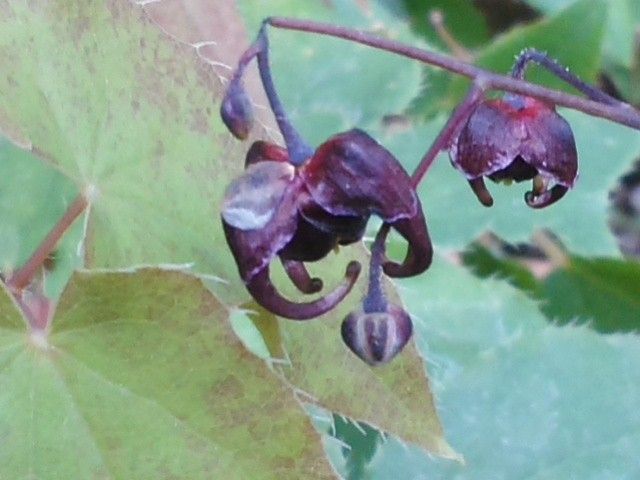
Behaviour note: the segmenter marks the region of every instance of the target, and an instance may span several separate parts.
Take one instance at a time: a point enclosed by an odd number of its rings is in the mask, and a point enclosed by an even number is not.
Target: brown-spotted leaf
[[[0,422],[0,478],[31,478],[48,479],[71,478],[199,479],[220,478],[237,479],[334,478],[331,468],[324,458],[320,439],[286,387],[271,373],[266,365],[245,350],[227,323],[227,309],[194,277],[174,271],[150,269],[117,273],[76,273],[62,296],[51,332],[27,332],[14,306],[5,294],[0,295]]]
[[[218,101],[224,86],[211,64],[198,59],[188,39],[177,40],[158,27],[141,8],[123,0],[70,4],[66,2],[37,0],[28,5],[15,1],[5,2],[0,20],[0,62],[13,67],[8,75],[0,75],[0,121],[19,129],[35,151],[63,171],[81,189],[90,188],[92,194],[86,250],[88,267],[120,267],[143,263],[194,262],[196,270],[229,279],[229,287],[220,298],[226,306],[237,305],[237,296],[246,298],[221,233],[218,206],[226,183],[241,170],[244,148],[227,134],[218,117]],[[441,455],[454,456],[444,442],[419,356],[409,350],[386,370],[370,371],[342,346],[338,325],[343,315],[359,301],[359,294],[351,295],[351,304],[332,314],[321,335],[326,344],[315,341],[322,318],[306,325],[286,324],[287,347],[294,362],[289,381],[317,398],[321,405],[375,425]],[[202,367],[203,361],[186,355],[181,348],[161,349],[173,332],[157,337],[155,329],[137,330],[126,325],[112,333],[125,336],[119,354],[106,355],[116,347],[108,335],[89,335],[90,328],[79,329],[89,336],[85,339],[70,337],[64,348],[100,374],[117,385],[139,379],[160,381],[143,395],[171,395],[171,386],[182,386],[182,374]],[[162,361],[140,366],[135,375],[128,371],[137,366],[137,343],[149,341],[145,348],[157,348]],[[235,361],[223,362],[216,355],[212,363],[226,365],[229,372],[244,368],[245,357],[229,356]],[[77,294],[78,306],[61,303],[73,313],[92,300],[91,289]],[[260,449],[262,444],[247,438],[241,456],[251,456],[250,449]],[[279,425],[286,416],[267,415],[263,403],[255,411]],[[252,371],[236,375],[246,383],[257,382],[261,376]],[[325,271],[336,273],[344,258],[329,259]],[[143,290],[138,300],[153,305],[153,290]],[[113,294],[125,309],[131,301],[122,291]],[[175,292],[175,304],[185,309],[181,292]],[[229,47],[238,54],[245,46],[236,41]],[[54,322],[54,334],[64,321],[60,313]],[[180,365],[179,373],[165,356],[172,352],[171,358]],[[179,417],[191,414],[187,402]],[[118,325],[117,321],[99,325],[100,329]],[[70,291],[80,291],[80,282],[75,281]],[[371,395],[362,395],[362,386],[370,388]],[[218,407],[227,412],[226,400]],[[168,376],[174,384],[161,383]],[[231,420],[245,421],[240,414]],[[134,362],[128,370],[123,363]]]
[[[210,65],[198,58],[191,46],[170,38],[148,19],[140,7],[124,0],[73,2],[36,0],[32,2],[5,1],[0,19],[0,62],[7,67],[0,76],[0,128],[19,132],[22,140],[73,180],[79,190],[90,189],[92,202],[86,246],[86,264],[90,267],[116,267],[145,264],[193,262],[197,270],[225,277],[235,274],[230,256],[218,253],[224,242],[219,220],[219,204],[226,182],[241,169],[244,146],[227,134],[218,114],[218,100],[225,85]],[[239,55],[245,45],[228,44],[229,54]]]

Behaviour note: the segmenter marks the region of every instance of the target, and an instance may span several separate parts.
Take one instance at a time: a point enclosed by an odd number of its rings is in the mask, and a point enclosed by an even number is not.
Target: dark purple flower
[[[450,157],[454,166],[464,173],[480,202],[486,206],[492,206],[493,200],[484,183],[483,176],[495,181],[521,181],[533,179],[533,189],[525,195],[526,204],[534,208],[545,207],[559,200],[573,185],[577,175],[577,153],[574,138],[569,124],[556,112],[554,107],[531,97],[509,94],[500,99],[482,101],[469,117],[450,149]]]
[[[370,215],[376,214],[408,240],[408,250],[404,261],[399,264],[385,259],[383,269],[389,276],[404,277],[422,273],[431,264],[432,248],[420,203],[407,175],[392,154],[363,131],[353,130],[334,136],[320,146],[310,158],[297,167],[290,163],[286,150],[265,142],[255,142],[247,154],[245,173],[230,184],[225,194],[222,216],[226,238],[237,263],[239,272],[249,291],[258,303],[278,315],[295,319],[313,318],[331,309],[348,294],[360,273],[360,263],[352,262],[347,266],[344,281],[330,293],[312,302],[298,303],[287,300],[274,288],[269,275],[269,265],[276,254],[280,258],[290,279],[299,290],[307,295],[322,290],[322,280],[309,276],[303,262],[319,261],[339,245],[347,245],[361,240]]]

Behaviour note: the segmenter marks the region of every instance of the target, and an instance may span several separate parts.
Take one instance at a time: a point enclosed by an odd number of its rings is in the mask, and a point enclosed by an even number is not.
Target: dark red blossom
[[[407,255],[401,264],[385,260],[383,268],[388,275],[398,277],[415,275],[424,271],[431,264],[432,248],[420,203],[407,175],[392,154],[363,131],[352,130],[334,136],[320,146],[311,157],[299,166],[291,165],[286,149],[264,142],[255,142],[247,154],[244,174],[232,182],[227,190],[222,211],[223,224],[228,243],[237,263],[240,275],[256,301],[272,312],[292,319],[309,319],[325,313],[342,300],[352,287],[360,272],[359,262],[352,262],[347,266],[344,281],[330,293],[312,302],[296,303],[283,298],[270,281],[269,266],[275,255],[279,256],[292,282],[304,294],[316,293],[322,289],[322,280],[309,277],[304,263],[322,259],[338,245],[347,245],[361,240],[370,216],[377,215],[409,241]]]
[[[484,183],[483,176],[495,181],[521,181],[533,179],[533,189],[525,195],[526,204],[534,208],[545,207],[560,199],[572,187],[577,175],[577,153],[574,138],[569,124],[548,104],[530,97],[508,94],[500,99],[482,101],[468,118],[450,149],[450,155],[453,165],[464,173],[480,202],[491,207],[493,200]]]

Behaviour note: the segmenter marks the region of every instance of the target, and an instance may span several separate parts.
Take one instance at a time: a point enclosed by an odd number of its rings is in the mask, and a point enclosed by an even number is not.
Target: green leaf
[[[480,66],[496,72],[508,72],[512,65],[514,56],[524,49],[532,47],[544,52],[564,65],[586,81],[593,81],[600,67],[601,49],[606,19],[606,6],[603,0],[581,0],[557,15],[513,30],[499,37],[479,53],[477,63]],[[571,88],[548,73],[532,67],[526,79],[542,84],[571,91]],[[570,35],[571,41],[564,41]],[[579,24],[580,29],[574,28]]]
[[[550,272],[541,278],[536,278],[529,270],[516,260],[496,254],[478,245],[473,245],[464,255],[465,264],[471,267],[478,276],[485,278],[491,275],[497,275],[507,279],[515,286],[524,290],[539,302],[540,308],[550,321],[557,324],[585,324],[597,331],[605,333],[622,332],[636,332],[640,330],[640,266],[637,262],[603,258],[589,258],[567,255],[563,265],[549,265]]]
[[[611,259],[592,259],[580,257],[572,257],[567,268],[554,271],[541,285],[540,298],[547,303],[542,310],[550,317],[559,323],[584,322],[596,330],[607,333],[618,331],[631,331],[636,332],[640,330],[640,319],[638,315],[640,311],[640,265],[636,262]]]
[[[381,442],[385,441],[383,436],[376,430],[365,424],[356,424],[334,414],[333,419],[335,438],[342,442],[343,446],[342,450],[342,454],[345,458],[344,469],[347,473],[344,477],[350,479],[366,478],[367,466],[376,452]]]
[[[523,200],[524,192],[532,188],[528,182],[508,186],[486,183],[495,200],[493,208],[486,208],[479,204],[461,173],[452,167],[446,154],[441,154],[421,185],[420,192],[432,238],[441,247],[462,250],[470,240],[489,230],[510,241],[519,241],[528,238],[534,229],[548,228],[560,237],[569,250],[579,255],[619,255],[616,242],[607,225],[608,193],[619,177],[631,164],[640,151],[640,138],[634,130],[575,112],[563,111],[562,115],[569,121],[574,132],[579,154],[579,176],[574,188],[557,204],[541,210],[535,210],[526,206]],[[402,160],[410,172],[442,126],[442,119],[405,133],[381,137],[386,145]]]
[[[369,128],[378,124],[385,116],[402,113],[420,89],[420,65],[400,57],[339,39],[289,31],[281,31],[271,28],[269,32],[275,81],[292,121],[312,144],[317,145],[326,139],[329,135],[355,127]],[[378,1],[362,3],[345,0],[326,2],[307,2],[243,0],[238,2],[251,31],[257,32],[260,21],[267,16],[277,15],[312,19],[372,31],[382,36],[412,42],[419,42],[403,21],[383,7],[384,3]]]
[[[465,0],[433,0],[429,2],[425,2],[418,0],[404,0],[402,7],[395,2],[389,3],[383,2],[388,8],[394,10],[399,17],[409,21],[414,32],[428,43],[422,46],[418,40],[409,38],[404,40],[416,46],[421,46],[428,49],[450,53],[448,47],[444,43],[429,19],[431,12],[438,9],[442,14],[446,28],[460,45],[467,49],[481,48],[489,38],[489,34],[485,19],[475,6]],[[450,93],[451,76],[448,72],[423,65],[421,69],[422,80],[420,93],[412,102],[408,110],[414,114],[416,109],[421,116],[431,118],[440,112],[448,110],[452,107]]]
[[[640,102],[640,93],[638,90],[638,86],[640,78],[640,66],[635,62],[631,69],[619,64],[609,64],[605,65],[606,74],[613,84],[619,95],[624,101],[633,105],[638,105]]]
[[[636,335],[622,334],[603,336],[585,327],[550,327],[531,300],[502,282],[479,279],[439,258],[426,276],[403,282],[403,297],[416,319],[419,334],[418,343],[427,356],[445,430],[452,444],[465,456],[466,464],[430,459],[393,441],[382,445],[367,468],[367,478],[455,478],[460,480],[496,478],[523,479],[564,478],[598,479],[605,478],[633,479],[640,474],[638,465],[640,416],[637,405],[640,400],[640,375],[637,369],[628,368],[640,360],[640,341]]]
[[[337,413],[359,421],[363,421],[378,430],[398,437],[400,441],[412,443],[422,447],[428,453],[444,458],[461,459],[460,455],[445,440],[436,411],[429,384],[425,379],[423,362],[412,345],[407,346],[402,354],[383,367],[372,369],[359,360],[343,345],[339,336],[340,321],[324,321],[308,326],[299,326],[292,323],[281,325],[286,336],[285,347],[290,357],[291,368],[283,367],[283,372],[294,385],[311,395],[311,400]]]
[[[566,8],[578,0],[526,0],[528,4],[537,9],[543,12],[548,14],[555,13],[562,10]]]
[[[177,272],[150,269],[124,273],[77,273],[63,294],[51,332],[27,332],[8,296],[1,295],[0,398],[0,436],[5,440],[0,447],[0,478],[127,478],[146,479],[169,478],[265,478],[329,478],[333,476],[323,454],[319,438],[287,388],[273,376],[265,364],[246,352],[227,324],[227,310],[193,277]]]
[[[638,77],[637,52],[634,53],[637,29],[640,24],[640,3],[634,0],[606,0],[607,12],[607,20],[603,43],[603,68],[610,80],[614,83],[617,90],[628,103],[637,104],[639,100],[637,85]],[[529,0],[530,4],[546,13],[552,13],[572,3],[576,0],[551,1],[545,0]]]
[[[494,252],[478,242],[474,242],[460,255],[464,265],[470,268],[474,274],[481,278],[486,278],[495,277],[508,280],[514,286],[532,295],[534,295],[538,287],[538,282],[531,270],[516,258],[512,258],[501,252]],[[504,258],[500,257],[504,254]]]
[[[412,28],[431,44],[440,46],[442,48],[446,47],[429,21],[428,16],[432,10],[438,10],[442,12],[447,29],[456,40],[463,46],[467,48],[473,48],[481,45],[489,40],[489,33],[485,20],[480,12],[472,3],[465,0],[431,0],[427,2],[419,0],[403,0],[405,10],[410,17]]]
[[[12,67],[10,73],[0,78],[0,124],[16,125],[38,154],[47,159],[72,180],[79,191],[92,190],[91,214],[86,245],[86,264],[92,267],[120,267],[134,264],[195,262],[195,269],[223,276],[236,275],[230,256],[215,254],[215,245],[224,243],[216,209],[226,182],[241,166],[241,146],[226,135],[213,100],[221,95],[221,81],[198,60],[191,47],[172,41],[146,19],[139,8],[123,0],[107,5],[101,2],[34,2],[27,5],[21,2],[8,2],[0,23],[0,61]]]

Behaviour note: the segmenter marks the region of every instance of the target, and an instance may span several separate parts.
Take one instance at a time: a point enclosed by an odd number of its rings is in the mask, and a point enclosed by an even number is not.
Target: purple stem
[[[468,117],[478,103],[483,97],[483,85],[481,80],[475,80],[463,101],[458,106],[423,157],[413,173],[411,179],[412,185],[415,189],[429,169],[439,152],[449,147],[452,139],[456,136],[460,129],[461,125]]]
[[[265,23],[274,27],[336,37],[351,41],[394,53],[462,75],[472,79],[482,79],[482,85],[485,90],[496,90],[507,91],[537,98],[552,104],[574,109],[596,117],[603,118],[640,130],[640,113],[630,105],[621,102],[614,105],[598,102],[540,86],[518,79],[496,74],[448,56],[427,51],[391,40],[375,36],[365,32],[318,22],[279,17],[266,18]]]
[[[250,45],[248,49],[244,51],[238,62],[238,65],[236,69],[232,78],[231,82],[239,82],[242,78],[249,63],[256,57],[259,52],[263,48],[263,44],[260,39],[260,34],[257,39]]]
[[[531,48],[522,51],[512,68],[511,74],[513,78],[523,80],[527,69],[531,62],[535,63],[543,67],[565,82],[569,84],[592,100],[609,105],[618,105],[623,103],[593,86],[588,84],[572,73],[565,67],[555,60],[551,58],[544,53]]]
[[[253,59],[257,57],[258,67],[262,83],[272,111],[274,115],[280,131],[282,133],[289,156],[289,162],[297,166],[313,155],[314,151],[304,140],[292,124],[277,93],[271,72],[269,58],[269,45],[266,30],[266,24],[263,23],[255,40],[241,56],[231,82],[240,83],[247,67]]]
[[[387,224],[383,224],[376,236],[371,248],[371,256],[369,274],[369,280],[367,294],[363,301],[363,309],[364,313],[384,312],[388,310],[388,303],[382,285],[382,278],[383,270],[382,265],[385,260],[385,241],[391,227]]]
[[[269,46],[265,23],[263,23],[255,43],[259,46],[256,53],[257,57],[259,71],[263,86],[281,133],[282,133],[289,156],[290,163],[297,166],[301,164],[313,155],[314,151],[305,141],[291,123],[280,100],[275,87],[271,73],[269,58]]]

